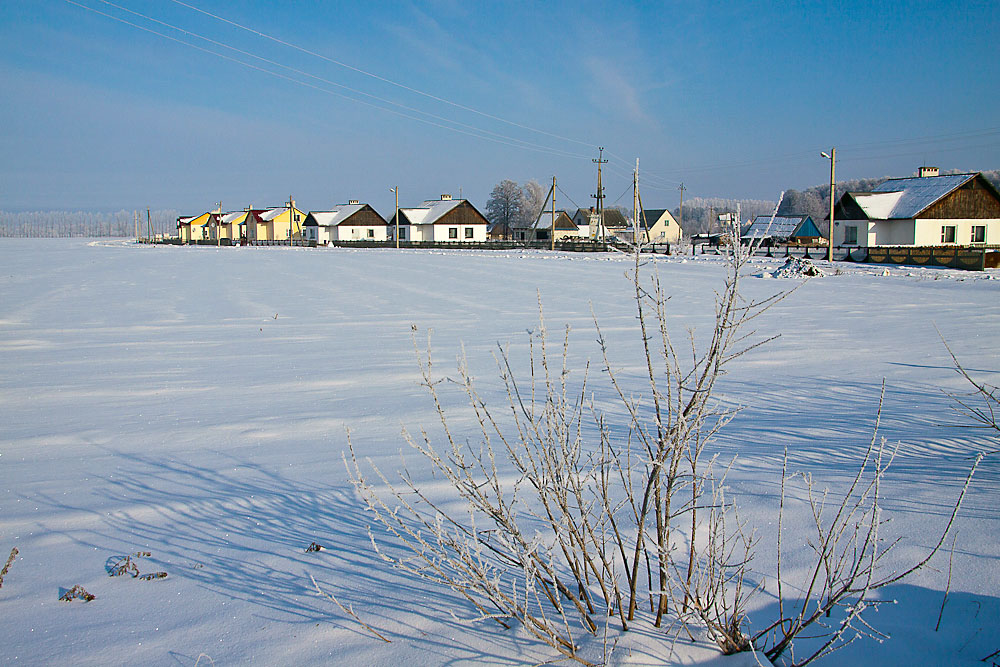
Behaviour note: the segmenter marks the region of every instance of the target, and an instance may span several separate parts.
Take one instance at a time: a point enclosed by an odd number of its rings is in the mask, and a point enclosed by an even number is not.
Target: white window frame
[[[941,244],[953,244],[957,242],[957,227],[954,225],[942,225],[941,232]]]
[[[976,244],[985,244],[986,240],[986,225],[973,225],[971,228],[971,243]],[[977,234],[978,231],[981,234]],[[977,238],[978,235],[981,238]]]

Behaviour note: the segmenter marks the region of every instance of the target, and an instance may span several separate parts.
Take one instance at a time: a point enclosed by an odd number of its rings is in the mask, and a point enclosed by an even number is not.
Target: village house
[[[922,167],[917,177],[889,179],[870,192],[848,192],[841,197],[835,208],[833,243],[840,246],[872,247],[877,246],[968,246],[1000,244],[1000,192],[979,173],[940,175],[937,168]]]
[[[207,212],[197,216],[181,216],[177,218],[177,224],[178,236],[182,243],[191,243],[196,241],[209,239],[210,223],[217,219],[218,214],[213,212]]]
[[[643,209],[640,223],[645,229],[644,241],[648,243],[661,244],[677,244],[681,241],[682,230],[668,209]],[[626,240],[631,240],[631,231],[629,231]]]
[[[292,240],[300,240],[302,236],[302,225],[307,214],[296,208],[294,200],[290,199],[288,204],[282,207],[249,210],[245,220],[245,238],[251,242],[287,241],[291,235]]]
[[[388,222],[368,204],[363,204],[356,200],[352,200],[345,204],[338,205],[327,211],[310,211],[303,224],[304,239],[323,245],[338,241],[386,241],[388,237]]]
[[[572,217],[572,222],[577,226],[581,237],[599,240],[609,239],[615,235],[615,230],[622,230],[629,226],[629,221],[619,209],[603,209],[603,231],[598,220],[598,215],[594,207],[588,209],[578,208],[576,212]]]
[[[802,244],[819,244],[824,238],[812,218],[808,215],[792,216],[778,216],[760,215],[755,217],[748,228],[741,236],[741,240],[745,243],[758,243],[767,246],[783,243]]]
[[[529,228],[521,229],[515,228],[515,240],[521,240],[552,241],[553,216],[552,212],[543,210]],[[555,242],[567,239],[579,239],[586,236],[565,210],[556,210],[555,215]]]
[[[440,199],[424,201],[419,207],[399,208],[399,222],[400,242],[485,242],[487,238],[488,221],[467,199],[453,199],[449,194],[442,194]],[[395,233],[395,225],[389,225],[390,237]]]

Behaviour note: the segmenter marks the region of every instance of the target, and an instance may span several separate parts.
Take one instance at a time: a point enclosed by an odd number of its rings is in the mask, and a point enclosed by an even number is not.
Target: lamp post
[[[398,203],[398,186],[394,186],[396,187],[390,188],[390,192],[393,192],[395,196],[395,212],[394,216],[395,224],[395,245],[398,250],[399,246],[399,233],[398,210],[399,210]]]
[[[830,207],[828,243],[828,261],[833,262],[833,245],[834,223],[835,193],[835,172],[836,150],[834,146],[829,153],[821,152],[821,156],[830,160]]]

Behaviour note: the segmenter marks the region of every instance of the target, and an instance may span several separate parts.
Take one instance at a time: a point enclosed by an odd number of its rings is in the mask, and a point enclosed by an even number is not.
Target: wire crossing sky
[[[924,164],[950,169],[975,170],[1000,168],[1000,124],[993,111],[1000,101],[1000,69],[992,47],[1000,16],[996,3],[899,3],[888,7],[849,2],[833,7],[777,3],[545,3],[526,12],[506,3],[417,2],[332,6],[326,3],[224,2],[213,0],[8,0],[0,5],[0,70],[6,98],[0,106],[6,160],[0,175],[0,207],[9,210],[154,208],[205,211],[221,200],[226,208],[275,204],[292,195],[307,208],[320,209],[355,198],[392,209],[390,187],[399,185],[401,206],[452,192],[483,206],[493,186],[502,179],[549,181],[554,174],[569,200],[589,206],[596,187],[597,146],[605,147],[605,195],[629,188],[636,156],[645,206],[676,207],[682,180],[686,197],[776,198],[779,191],[824,183],[830,165],[818,152],[837,146],[839,179],[908,175]]]

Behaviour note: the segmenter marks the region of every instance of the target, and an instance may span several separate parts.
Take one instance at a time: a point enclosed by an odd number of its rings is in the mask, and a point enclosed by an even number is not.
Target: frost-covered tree
[[[521,186],[522,200],[522,214],[521,219],[524,224],[529,224],[534,222],[538,217],[546,198],[546,191],[536,180],[532,179]]]

